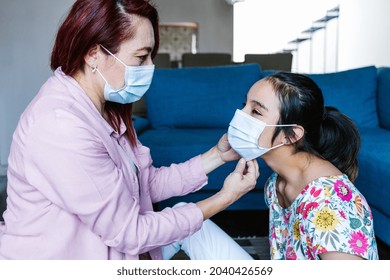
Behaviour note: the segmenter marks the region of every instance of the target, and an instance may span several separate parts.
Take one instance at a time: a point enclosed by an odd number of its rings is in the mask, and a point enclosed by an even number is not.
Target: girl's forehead
[[[277,95],[276,97],[275,91],[271,83],[265,80],[260,80],[253,85],[248,93],[248,97],[255,98],[259,98],[261,99],[270,101],[276,99],[277,101]]]
[[[273,86],[271,82],[264,80],[262,80],[255,83],[252,87],[248,93],[247,97],[247,101],[253,103],[258,104],[262,104],[261,108],[262,107],[267,108],[268,113],[273,114],[279,115],[280,102],[278,97]]]

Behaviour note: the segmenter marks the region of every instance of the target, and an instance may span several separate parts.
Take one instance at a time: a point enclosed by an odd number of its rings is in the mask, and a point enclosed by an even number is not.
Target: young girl
[[[352,121],[336,109],[331,107],[325,107],[321,90],[311,79],[304,75],[280,72],[263,79],[254,84],[247,95],[247,101],[243,109],[237,111],[229,126],[228,139],[232,147],[247,161],[261,156],[274,173],[268,180],[265,187],[265,198],[270,210],[269,236],[271,255],[271,259],[378,259],[378,256],[371,211],[364,197],[353,184],[358,174],[358,164],[357,159],[360,143],[359,133]]]

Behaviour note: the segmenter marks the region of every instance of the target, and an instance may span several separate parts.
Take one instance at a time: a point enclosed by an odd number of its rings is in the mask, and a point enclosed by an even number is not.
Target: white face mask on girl
[[[269,148],[265,148],[258,145],[259,138],[261,134],[266,126],[280,127],[287,126],[296,126],[295,124],[279,125],[269,125],[245,113],[241,110],[237,109],[233,118],[230,123],[228,130],[228,141],[232,148],[242,157],[247,161],[260,157],[270,150],[274,149],[285,144],[282,143],[278,145]]]
[[[155,65],[139,66],[128,66],[117,57],[104,47],[105,46],[99,45],[118,61],[125,66],[125,86],[120,89],[116,90],[109,84],[105,78],[97,68],[94,68],[93,71],[97,71],[100,76],[105,80],[104,95],[105,100],[118,103],[125,104],[132,103],[138,101],[146,92],[149,88],[152,81]]]

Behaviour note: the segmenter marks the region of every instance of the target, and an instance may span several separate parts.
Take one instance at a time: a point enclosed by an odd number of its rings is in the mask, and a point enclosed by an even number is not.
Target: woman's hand
[[[255,188],[256,183],[259,176],[259,168],[258,163],[255,159],[247,162],[246,163],[244,159],[240,159],[237,164],[235,170],[225,179],[223,187],[220,192],[229,195],[233,201],[237,200],[245,194]]]
[[[204,169],[206,174],[208,174],[226,162],[236,160],[241,157],[233,150],[228,142],[227,138],[227,134],[224,134],[220,139],[216,145],[206,152],[201,155]]]
[[[257,161],[255,159],[250,161],[246,163],[244,159],[240,159],[234,171],[225,179],[224,184],[222,188],[219,192],[208,198],[204,200],[198,202],[197,205],[201,210],[203,214],[205,220],[226,208],[255,187],[257,179],[259,176],[259,169]],[[246,170],[246,165],[248,166]]]
[[[222,161],[225,162],[237,160],[241,157],[231,148],[231,147],[228,141],[227,134],[225,133],[220,139],[216,145],[218,153]]]

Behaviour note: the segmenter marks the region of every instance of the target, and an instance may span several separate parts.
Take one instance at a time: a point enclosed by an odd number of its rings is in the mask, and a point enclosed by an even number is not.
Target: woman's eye
[[[141,63],[141,64],[146,61],[146,60],[148,56],[149,55],[142,55],[144,56],[140,56],[138,57]]]

